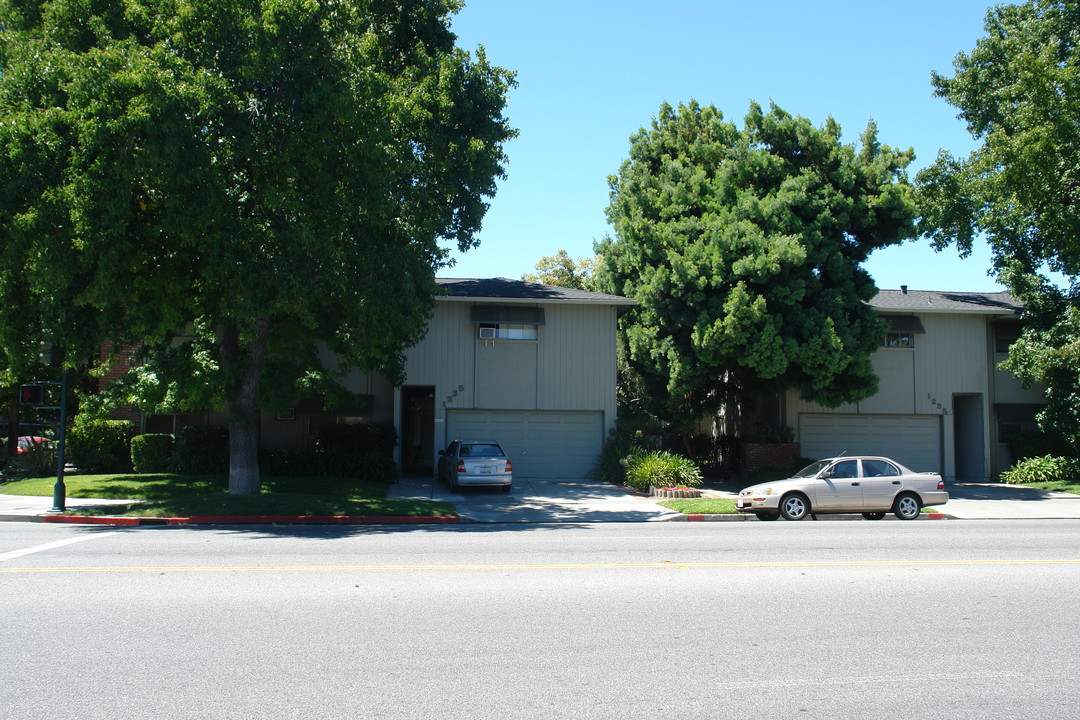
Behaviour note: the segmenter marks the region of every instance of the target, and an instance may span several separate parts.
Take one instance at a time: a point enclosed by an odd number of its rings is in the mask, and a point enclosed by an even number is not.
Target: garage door
[[[492,411],[449,410],[447,417],[447,440],[460,439],[493,439],[500,443],[514,464],[514,475],[520,477],[583,478],[595,464],[603,442],[602,412]]]
[[[800,439],[802,456],[817,458],[841,455],[878,455],[891,458],[915,471],[942,471],[941,424],[939,416],[869,415],[825,415],[803,414],[800,418]]]

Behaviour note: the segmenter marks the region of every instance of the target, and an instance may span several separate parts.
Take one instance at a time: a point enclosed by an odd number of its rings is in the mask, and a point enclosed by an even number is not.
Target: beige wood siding
[[[614,399],[616,364],[615,309],[609,306],[553,305],[545,306],[546,324],[541,330],[541,341],[539,346],[537,403],[540,409],[559,410],[585,410],[606,409]]]
[[[786,423],[796,431],[796,440],[801,440],[800,417],[809,412],[862,417],[878,414],[897,414],[912,417],[937,417],[941,427],[942,471],[950,479],[954,476],[956,464],[955,410],[956,396],[981,396],[984,459],[989,457],[990,447],[989,433],[984,430],[990,427],[990,401],[993,378],[990,328],[988,316],[980,314],[916,314],[926,332],[915,335],[915,347],[910,350],[881,348],[871,358],[881,381],[877,395],[862,402],[831,409],[803,401],[794,390],[787,394]],[[967,417],[966,422],[974,428],[975,419]]]
[[[915,352],[916,412],[934,414],[952,410],[952,394],[957,393],[988,393],[989,385],[988,331],[989,327],[986,317],[981,315],[940,315],[928,314],[919,316],[926,330],[925,335],[917,335]]]
[[[477,343],[475,326],[471,321],[469,303],[438,302],[426,337],[406,353],[406,385],[417,386],[434,386],[436,390],[436,408],[441,407],[445,402],[448,407],[469,408],[474,407],[476,391],[474,383]]]
[[[878,394],[858,403],[858,412],[863,413],[910,414],[915,412],[915,349],[883,348],[870,357],[875,373],[879,379]]]
[[[1025,389],[1016,377],[1005,371],[997,369],[997,365],[1007,359],[1007,353],[996,353],[994,359],[994,402],[1000,404],[1041,404],[1045,402],[1045,387],[1040,384],[1036,384],[1029,388]]]
[[[445,447],[447,411],[471,409],[593,411],[602,412],[604,434],[613,427],[615,418],[616,346],[616,310],[613,306],[569,303],[538,303],[533,306],[544,309],[545,324],[539,327],[538,341],[481,341],[471,315],[473,302],[439,301],[425,338],[406,353],[406,386],[434,386],[436,411],[436,446]]]
[[[474,375],[474,382],[476,389],[476,406],[482,408],[507,409],[535,409],[537,405],[537,368],[538,342],[526,341],[481,341],[476,346],[476,371]]]

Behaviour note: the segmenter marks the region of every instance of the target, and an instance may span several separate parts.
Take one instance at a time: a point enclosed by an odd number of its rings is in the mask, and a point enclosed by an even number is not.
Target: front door
[[[435,415],[434,387],[425,386],[402,387],[402,433],[401,444],[402,468],[405,474],[421,477],[431,477],[435,471],[434,465],[437,449],[435,445],[434,421]]]

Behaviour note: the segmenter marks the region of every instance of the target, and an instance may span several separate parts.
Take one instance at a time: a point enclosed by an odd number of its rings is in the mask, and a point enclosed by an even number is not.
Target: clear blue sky
[[[628,155],[630,135],[651,122],[661,104],[693,100],[716,106],[740,126],[751,100],[777,105],[820,126],[830,114],[840,123],[848,142],[854,142],[872,117],[877,122],[880,142],[899,148],[914,147],[917,157],[910,174],[931,163],[941,148],[965,155],[976,146],[954,108],[931,94],[930,71],[952,76],[952,61],[958,51],[970,51],[983,33],[987,0],[841,0],[750,2],[730,0],[550,0],[522,3],[499,0],[466,0],[466,7],[451,21],[460,47],[471,50],[483,44],[492,63],[517,72],[519,85],[511,94],[507,115],[521,135],[507,145],[508,178],[501,182],[486,217],[479,248],[457,256],[457,266],[440,271],[445,277],[521,277],[543,256],[564,248],[574,257],[592,256],[592,242],[613,233],[605,218],[609,178]],[[880,287],[964,291],[1002,290],[987,274],[990,253],[983,246],[963,261],[952,248],[937,254],[924,239],[874,253],[866,266]]]

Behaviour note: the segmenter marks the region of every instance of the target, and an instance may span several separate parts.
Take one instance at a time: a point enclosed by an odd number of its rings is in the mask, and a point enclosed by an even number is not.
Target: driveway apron
[[[404,478],[391,487],[387,497],[395,498],[435,500],[453,504],[464,522],[487,523],[576,523],[668,521],[682,516],[647,499],[633,496],[610,484],[580,479],[558,479],[514,478],[511,491],[507,493],[498,488],[463,488],[455,492],[442,483],[431,478]]]

